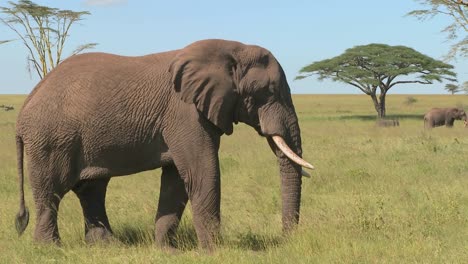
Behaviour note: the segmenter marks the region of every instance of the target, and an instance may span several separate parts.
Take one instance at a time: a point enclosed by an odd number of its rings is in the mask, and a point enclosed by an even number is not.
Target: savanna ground
[[[14,111],[0,111],[0,263],[283,263],[467,263],[468,257],[468,129],[464,129],[461,121],[456,121],[454,129],[438,128],[428,132],[423,129],[422,114],[433,106],[468,106],[468,95],[413,95],[418,101],[410,105],[404,104],[409,95],[389,95],[387,113],[392,117],[399,117],[401,127],[383,128],[375,127],[375,114],[370,99],[363,95],[296,95],[294,100],[300,120],[305,158],[317,167],[310,179],[304,179],[300,223],[296,232],[284,239],[281,234],[281,206],[278,170],[275,159],[266,142],[247,126],[237,125],[233,136],[223,136],[220,154],[222,177],[222,242],[213,254],[205,254],[196,248],[196,237],[191,222],[191,214],[189,206],[178,232],[180,255],[169,255],[155,248],[153,244],[153,224],[160,184],[160,170],[142,173],[134,176],[113,178],[108,188],[107,203],[108,215],[119,242],[108,245],[86,245],[83,241],[83,218],[78,200],[73,193],[67,194],[60,206],[59,223],[63,247],[36,245],[32,240],[35,221],[34,206],[29,185],[26,180],[26,200],[31,212],[30,223],[24,235],[18,239],[14,226],[14,218],[18,208],[18,191],[14,134],[15,118],[25,96],[0,96],[0,103],[16,106]]]

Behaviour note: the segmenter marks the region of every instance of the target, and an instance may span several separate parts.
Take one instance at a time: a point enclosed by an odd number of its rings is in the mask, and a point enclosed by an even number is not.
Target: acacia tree
[[[422,21],[428,19],[441,15],[450,17],[454,21],[441,30],[442,32],[447,34],[447,40],[455,42],[454,43],[446,56],[446,59],[452,59],[458,55],[464,56],[468,56],[468,37],[466,33],[468,33],[468,1],[458,0],[417,0],[415,1],[426,7],[426,9],[416,10],[410,12],[406,15],[415,17]]]
[[[299,73],[296,79],[302,79],[313,75],[317,75],[319,80],[329,79],[346,83],[355,87],[371,97],[379,118],[385,117],[386,113],[385,99],[389,90],[396,85],[413,83],[422,84],[431,84],[435,81],[440,82],[444,80],[455,81],[456,74],[452,71],[453,66],[434,59],[418,52],[411,48],[403,46],[391,46],[383,44],[370,44],[368,45],[358,46],[348,49],[342,54],[333,58],[315,62],[302,68]]]
[[[445,85],[445,90],[449,92],[453,95],[456,93],[461,91],[461,89],[459,85],[450,83]]]
[[[63,50],[72,25],[81,20],[84,15],[91,15],[86,11],[80,11],[62,10],[45,6],[38,5],[28,0],[21,0],[17,3],[9,2],[10,7],[0,7],[0,13],[3,13],[4,17],[0,17],[0,21],[15,33],[21,40],[28,51],[27,59],[29,71],[32,67],[37,73],[41,79],[61,62],[63,57]],[[80,46],[72,52],[72,56],[86,49],[93,48],[97,43],[89,43]],[[8,40],[6,41],[0,41],[0,44],[12,41]]]
[[[466,94],[468,95],[468,81],[466,81],[462,83],[461,88],[465,93]]]

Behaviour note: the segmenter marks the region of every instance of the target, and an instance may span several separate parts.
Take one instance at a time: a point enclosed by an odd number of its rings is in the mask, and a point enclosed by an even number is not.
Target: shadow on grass
[[[250,231],[245,234],[239,234],[236,241],[236,246],[241,249],[247,250],[258,251],[264,251],[270,248],[279,246],[282,242],[282,237],[265,235],[255,234]]]
[[[348,115],[344,116],[341,116],[337,119],[344,120],[358,120],[369,121],[373,121],[377,120],[377,116],[375,115]],[[387,119],[397,119],[401,120],[406,119],[419,120],[423,120],[423,115],[417,114],[397,114],[395,115],[388,115],[384,118]]]
[[[219,245],[224,245],[229,244],[243,250],[262,251],[279,246],[283,240],[283,236],[276,236],[257,234],[250,231],[242,234],[238,234],[234,240],[235,241],[226,241],[221,238],[218,242]],[[126,246],[149,245],[154,244],[154,237],[152,231],[144,230],[140,227],[126,225],[115,232],[115,238]],[[193,226],[182,221],[171,244],[180,251],[187,251],[196,250],[198,246],[196,231]]]
[[[145,227],[144,230],[142,227],[126,225],[115,231],[115,238],[119,241],[125,245],[129,246],[142,245],[150,245],[155,243],[154,238],[153,229],[149,230]],[[175,237],[173,241],[171,241],[172,245],[178,249],[184,251],[188,251],[197,248],[197,238],[196,233],[193,227],[189,225],[182,223],[177,230]]]
[[[129,246],[136,245],[143,245],[150,244],[154,242],[153,233],[147,230],[144,230],[140,227],[128,225],[126,225],[119,229],[120,230],[115,230],[114,234],[117,239],[122,243]]]

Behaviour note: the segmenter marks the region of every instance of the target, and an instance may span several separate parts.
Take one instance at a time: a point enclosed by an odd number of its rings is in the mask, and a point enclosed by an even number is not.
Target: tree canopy
[[[468,56],[468,1],[458,0],[415,0],[427,9],[413,10],[406,15],[413,16],[421,20],[431,19],[437,16],[449,16],[453,21],[440,31],[446,33],[448,40],[454,42],[450,50],[446,56],[446,59],[451,59],[459,55],[464,56]]]
[[[460,87],[465,93],[466,94],[468,95],[468,81],[466,81],[462,83]]]
[[[390,89],[396,85],[413,83],[422,84],[431,84],[435,82],[441,82],[445,80],[456,81],[456,74],[452,71],[453,66],[420,53],[411,48],[403,46],[391,46],[384,44],[368,44],[347,49],[344,53],[333,58],[315,62],[302,68],[299,73],[296,79],[302,79],[314,75],[318,76],[318,80],[329,79],[346,83],[359,89],[364,93],[372,97],[377,112],[379,117],[385,117],[385,96]],[[377,99],[377,93],[381,94]]]
[[[63,50],[67,39],[70,33],[70,29],[73,24],[81,20],[84,15],[90,15],[89,11],[80,11],[62,10],[36,4],[28,0],[21,0],[16,3],[9,1],[9,7],[0,7],[0,11],[4,16],[0,17],[0,21],[15,33],[23,43],[27,49],[28,53],[27,59],[29,64],[29,69],[33,68],[42,79],[48,72],[54,68],[61,62],[63,55]],[[79,46],[76,50],[72,52],[72,56],[86,49],[94,47],[97,43],[90,43]],[[2,40],[0,44],[12,41],[13,40]]]
[[[456,93],[461,91],[461,89],[459,85],[451,83],[445,85],[445,90],[452,94],[452,95]]]

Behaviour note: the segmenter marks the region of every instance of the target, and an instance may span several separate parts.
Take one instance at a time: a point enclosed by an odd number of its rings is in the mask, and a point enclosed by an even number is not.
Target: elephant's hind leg
[[[108,241],[112,236],[112,232],[105,209],[105,199],[107,186],[110,178],[103,178],[105,179],[87,180],[83,180],[77,183],[73,189],[73,190],[79,199],[82,207],[85,223],[85,239],[87,243],[94,243],[98,241]]]
[[[188,200],[188,196],[186,192],[184,182],[181,178],[175,166],[173,165],[163,167],[163,172],[161,178],[161,186],[158,209],[155,222],[155,240],[158,245],[163,248],[174,248],[173,242],[175,233]]]
[[[59,206],[61,200],[68,190],[73,186],[75,179],[72,174],[70,159],[63,154],[52,152],[47,154],[37,155],[31,155],[28,164],[31,187],[35,203],[36,211],[36,226],[34,235],[34,239],[39,242],[51,242],[60,244],[60,239],[57,221]]]
[[[60,244],[60,238],[58,229],[57,218],[58,214],[59,204],[63,196],[63,194],[49,192],[42,194],[36,191],[33,191],[35,201],[36,211],[36,225],[34,235],[34,240],[38,242],[53,243]]]

